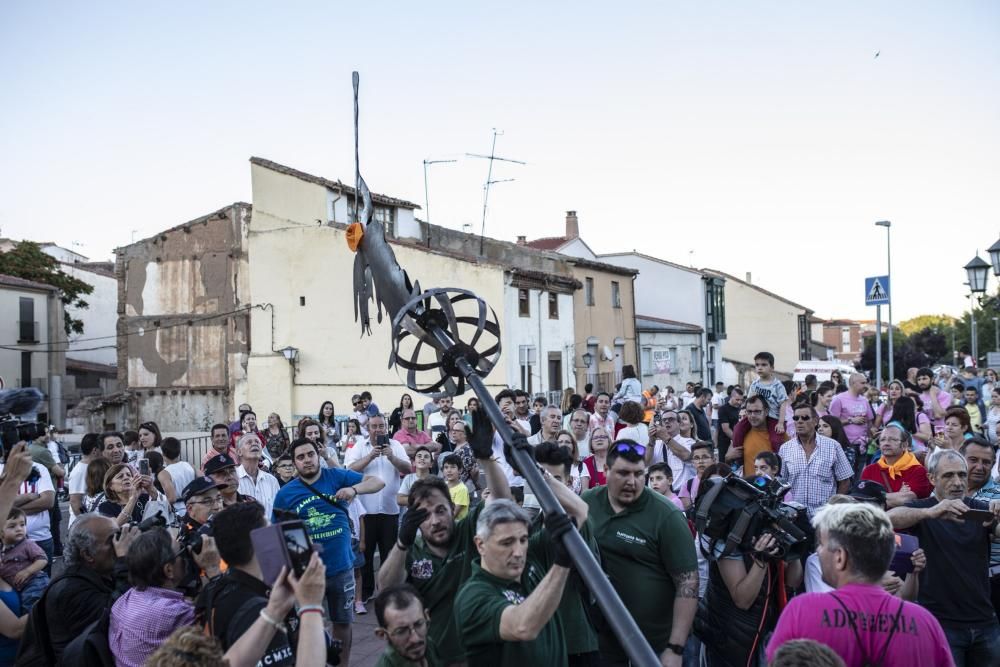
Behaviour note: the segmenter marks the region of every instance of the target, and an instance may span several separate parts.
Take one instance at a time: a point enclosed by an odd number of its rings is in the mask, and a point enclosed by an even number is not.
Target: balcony
[[[39,338],[38,334],[39,330],[39,323],[36,321],[28,321],[18,320],[18,343],[39,343]]]

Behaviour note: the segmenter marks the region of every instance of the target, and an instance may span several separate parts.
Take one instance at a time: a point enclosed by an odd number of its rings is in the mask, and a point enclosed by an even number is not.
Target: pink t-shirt
[[[860,667],[868,661],[877,661],[889,641],[882,664],[912,667],[953,667],[954,663],[945,635],[937,620],[924,607],[892,597],[877,585],[850,584],[830,593],[808,593],[794,597],[783,611],[767,648],[767,660],[771,662],[777,649],[785,642],[795,639],[811,639],[830,647],[842,658],[848,667]],[[902,609],[899,622],[890,639],[890,634],[901,605]],[[852,615],[860,645],[848,620],[848,613]],[[843,602],[842,607],[833,596]]]
[[[839,418],[843,424],[848,441],[855,444],[866,443],[868,439],[869,430],[873,417],[869,402],[864,396],[855,397],[848,391],[836,395],[830,404],[829,415]],[[865,424],[850,424],[847,420],[862,416],[865,420]]]
[[[920,395],[923,406],[922,412],[928,416],[931,421],[936,432],[941,432],[944,428],[944,419],[935,419],[933,413],[933,409],[931,404],[932,398],[929,390]],[[942,390],[938,392],[937,399],[940,406],[946,411],[951,406],[952,400],[952,394],[948,391]]]

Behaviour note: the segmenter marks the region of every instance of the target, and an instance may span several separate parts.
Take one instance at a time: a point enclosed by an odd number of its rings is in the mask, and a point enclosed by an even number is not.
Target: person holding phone
[[[934,486],[934,496],[923,500],[915,500],[888,512],[894,530],[910,532],[918,538],[920,547],[926,552],[928,567],[920,573],[918,602],[935,616],[943,628],[956,664],[983,665],[1000,665],[1000,629],[990,596],[989,568],[991,540],[1000,539],[1000,500],[981,501],[968,498],[968,462],[957,450],[939,449],[928,457],[928,474]]]

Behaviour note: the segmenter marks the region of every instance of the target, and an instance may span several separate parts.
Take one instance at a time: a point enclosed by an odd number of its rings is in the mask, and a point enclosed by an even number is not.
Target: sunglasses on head
[[[614,451],[621,454],[631,452],[633,452],[639,456],[644,457],[647,447],[636,442],[628,441],[621,441],[614,444]]]

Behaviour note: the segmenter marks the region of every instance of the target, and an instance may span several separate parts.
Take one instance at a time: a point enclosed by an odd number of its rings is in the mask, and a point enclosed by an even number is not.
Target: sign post
[[[865,279],[865,302],[866,306],[876,305],[876,340],[875,344],[876,356],[876,386],[881,393],[882,384],[881,341],[881,305],[890,304],[890,291],[889,276],[870,277]]]

